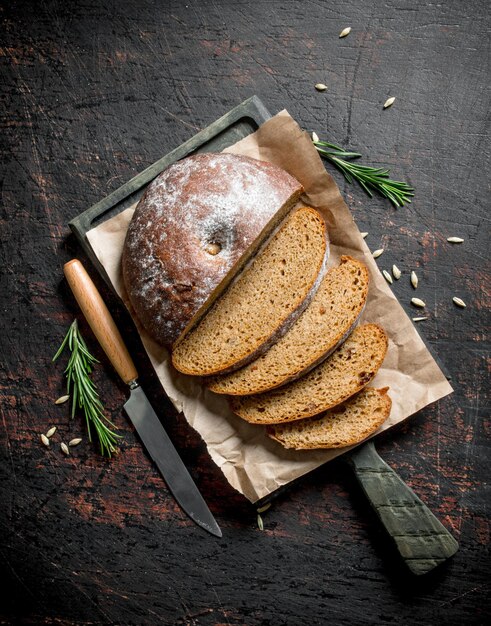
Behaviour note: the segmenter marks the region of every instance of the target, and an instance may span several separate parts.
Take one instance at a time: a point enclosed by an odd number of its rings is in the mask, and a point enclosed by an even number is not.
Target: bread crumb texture
[[[349,334],[364,308],[368,292],[369,278],[368,270],[363,263],[348,256],[343,256],[339,265],[328,271],[311,303],[287,333],[264,354],[248,365],[232,373],[211,379],[208,383],[209,388],[216,393],[235,395],[248,395],[264,392],[292,381],[311,369],[331,353]]]
[[[343,402],[366,386],[373,378],[380,367],[386,355],[388,343],[387,337],[382,328],[374,324],[364,324],[355,329],[348,339],[324,361],[309,373],[296,381],[269,392],[250,396],[236,396],[231,398],[232,410],[246,421],[258,424],[277,424],[305,418],[318,414]]]
[[[286,448],[298,449],[341,448],[361,442],[377,430],[389,416],[391,408],[391,400],[387,393],[389,388],[378,389],[367,387],[348,401],[328,411],[317,418],[310,418],[283,425],[269,426],[267,430],[269,436],[279,442]]]
[[[242,364],[251,358],[279,332],[288,330],[288,324],[294,321],[294,315],[314,289],[325,263],[327,243],[324,221],[318,212],[303,206],[291,215],[252,262],[238,277],[194,329],[189,332],[176,346],[173,353],[173,364],[181,372],[193,375],[208,375],[220,372]]]

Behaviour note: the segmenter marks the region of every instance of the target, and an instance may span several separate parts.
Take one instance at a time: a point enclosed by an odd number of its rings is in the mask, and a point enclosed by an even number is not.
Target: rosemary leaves
[[[77,320],[74,320],[69,329],[60,347],[53,358],[53,362],[57,360],[67,345],[71,353],[65,372],[67,379],[67,394],[72,398],[72,418],[77,408],[82,410],[86,421],[89,440],[92,441],[93,430],[99,441],[101,453],[110,457],[118,451],[117,440],[122,437],[111,430],[111,427],[115,428],[114,424],[104,415],[104,408],[97,392],[96,387],[90,376],[97,359],[91,355],[84,340],[79,331]]]
[[[348,183],[352,183],[355,179],[371,198],[373,190],[390,200],[396,207],[400,207],[407,203],[411,203],[411,199],[414,195],[414,189],[404,182],[393,180],[389,178],[390,169],[386,168],[377,168],[353,163],[352,160],[361,157],[361,154],[347,151],[335,144],[319,140],[313,142],[320,155],[332,163],[335,167],[341,171]]]

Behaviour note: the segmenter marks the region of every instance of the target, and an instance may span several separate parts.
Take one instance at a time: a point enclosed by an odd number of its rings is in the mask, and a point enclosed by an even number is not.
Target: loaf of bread
[[[209,388],[216,393],[234,395],[247,395],[261,393],[278,387],[298,378],[321,362],[325,358],[348,336],[363,310],[367,298],[369,278],[368,270],[363,263],[348,256],[342,256],[340,265],[329,270],[310,305],[286,334],[280,339],[263,355],[245,367],[227,375],[215,377],[208,381]]]
[[[150,335],[161,344],[169,346],[184,332],[192,326],[225,288],[235,274],[257,250],[258,246],[295,204],[303,190],[299,182],[282,169],[270,163],[231,154],[198,154],[176,162],[154,179],[138,204],[128,229],[124,244],[122,265],[125,287],[137,316]]]
[[[297,450],[323,448],[340,448],[353,445],[362,441],[372,434],[383,424],[390,414],[391,406],[391,400],[387,393],[388,387],[381,389],[367,387],[346,402],[328,411],[317,418],[309,418],[286,424],[267,427],[268,435],[280,443],[286,448],[292,448]]]
[[[302,207],[294,212],[277,231],[264,247],[196,326],[174,345],[172,356],[173,365],[180,371],[187,374],[203,376],[234,370],[255,358],[281,337],[307,306],[318,288],[323,277],[328,250],[327,238],[324,221],[318,212],[308,207]]]
[[[305,418],[316,415],[341,403],[362,389],[372,380],[385,358],[388,342],[385,332],[377,324],[363,324],[355,329],[348,339],[325,360],[309,373],[296,381],[269,392],[250,396],[235,396],[231,398],[231,405],[234,412],[247,421],[256,424],[278,424]]]

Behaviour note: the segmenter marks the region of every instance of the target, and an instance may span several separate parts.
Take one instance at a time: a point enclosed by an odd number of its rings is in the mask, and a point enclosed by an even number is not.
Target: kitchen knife
[[[123,407],[133,424],[150,456],[155,462],[171,493],[182,508],[196,524],[216,536],[221,537],[222,532],[196,486],[143,391],[137,381],[138,373],[113,319],[100,294],[80,261],[75,259],[64,265],[64,273],[78,303],[91,328],[107,356],[120,377],[130,387],[130,397]]]

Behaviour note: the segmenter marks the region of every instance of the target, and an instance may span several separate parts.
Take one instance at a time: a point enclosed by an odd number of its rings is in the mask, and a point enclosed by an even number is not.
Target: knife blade
[[[130,388],[130,396],[124,406],[125,411],[133,424],[147,451],[159,470],[166,483],[169,490],[184,512],[199,526],[217,537],[221,537],[222,533],[217,523],[142,389],[137,381],[138,373],[114,321],[101,296],[81,262],[76,258],[64,265],[64,274],[85,317],[101,346],[119,375]]]

